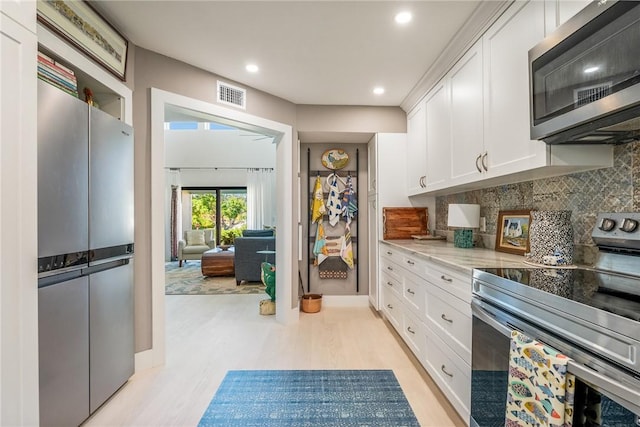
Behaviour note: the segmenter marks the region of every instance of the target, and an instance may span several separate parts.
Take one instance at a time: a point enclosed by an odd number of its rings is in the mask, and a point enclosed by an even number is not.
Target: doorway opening
[[[276,278],[276,320],[281,323],[294,323],[299,317],[296,288],[297,266],[295,252],[298,244],[297,237],[297,222],[293,217],[294,210],[291,197],[297,190],[293,178],[293,131],[292,126],[206,102],[158,89],[151,88],[151,231],[151,273],[152,293],[151,316],[152,348],[145,356],[141,368],[156,366],[164,363],[165,354],[164,295],[164,273],[165,245],[167,233],[165,223],[166,211],[168,207],[166,186],[164,150],[164,127],[166,111],[175,108],[181,108],[214,117],[216,122],[235,126],[243,130],[271,136],[276,146],[276,208],[277,214],[276,225],[278,232],[276,243],[276,263],[278,267],[278,274]]]

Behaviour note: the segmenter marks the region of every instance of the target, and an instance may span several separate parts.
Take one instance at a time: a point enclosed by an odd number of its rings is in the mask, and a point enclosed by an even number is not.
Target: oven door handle
[[[513,329],[495,319],[492,312],[485,307],[479,300],[473,299],[471,303],[471,307],[473,315],[492,327],[498,331],[503,335],[507,337],[511,338],[511,334]]]
[[[624,400],[624,405],[631,411],[635,413],[640,413],[640,391],[636,390],[625,385],[618,379],[611,376],[607,376],[585,365],[579,363],[573,360],[568,361],[567,371],[584,381],[589,383],[597,389],[603,390]]]

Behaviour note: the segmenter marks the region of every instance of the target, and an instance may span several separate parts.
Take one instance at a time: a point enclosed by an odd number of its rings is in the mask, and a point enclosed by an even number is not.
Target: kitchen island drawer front
[[[471,381],[471,367],[455,354],[450,349],[427,325],[426,332],[425,365],[434,380],[465,422],[469,423],[470,407]]]
[[[433,286],[428,288],[426,297],[428,326],[460,356],[467,364],[471,364],[471,331],[472,324],[471,313],[471,309],[469,304],[459,299],[454,297],[437,287]]]
[[[398,297],[395,292],[387,288],[382,288],[381,297],[382,295],[382,303],[381,307],[384,314],[387,319],[399,333],[401,333],[402,325],[402,313],[403,307]]]
[[[380,277],[381,289],[390,291],[396,295],[396,297],[400,298],[403,292],[402,279],[396,277],[385,270],[381,270]]]
[[[457,271],[454,271],[436,263],[429,263],[429,267],[427,273],[427,278],[431,283],[452,294],[470,304],[472,294],[471,287],[472,280],[471,273],[465,275]]]
[[[416,316],[421,317],[424,315],[425,307],[425,296],[427,285],[424,280],[416,275],[409,273],[405,273],[403,284],[403,301],[407,307],[413,311]]]
[[[403,321],[402,325],[403,329],[401,335],[418,360],[423,360],[424,358],[426,342],[426,326],[411,312],[404,310],[403,313]]]

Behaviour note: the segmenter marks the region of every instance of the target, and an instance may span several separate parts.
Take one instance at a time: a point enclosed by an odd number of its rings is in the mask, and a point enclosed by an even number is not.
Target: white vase
[[[530,251],[527,255],[528,259],[535,263],[551,265],[558,265],[573,264],[573,258],[574,247],[573,236],[573,230],[571,222],[571,211],[567,210],[561,210],[557,211],[531,211],[532,220],[529,231],[529,239]]]

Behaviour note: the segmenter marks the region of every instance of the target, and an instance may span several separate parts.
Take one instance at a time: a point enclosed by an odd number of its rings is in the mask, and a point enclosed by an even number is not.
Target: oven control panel
[[[592,233],[592,238],[596,244],[611,247],[615,247],[640,250],[640,212],[619,212],[617,213],[600,213],[597,217],[595,226]]]

